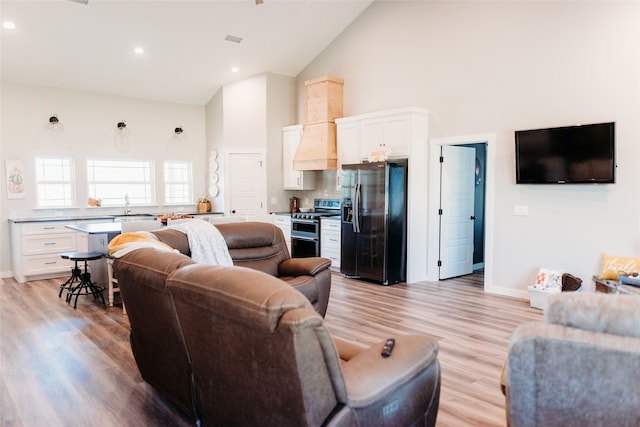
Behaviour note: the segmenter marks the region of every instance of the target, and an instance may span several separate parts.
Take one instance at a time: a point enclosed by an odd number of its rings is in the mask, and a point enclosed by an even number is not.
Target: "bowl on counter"
[[[312,212],[312,208],[299,208],[299,212],[304,213]]]

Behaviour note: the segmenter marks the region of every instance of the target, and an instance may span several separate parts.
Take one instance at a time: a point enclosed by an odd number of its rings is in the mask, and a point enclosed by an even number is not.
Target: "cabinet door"
[[[400,158],[406,158],[409,154],[409,146],[411,118],[409,114],[395,114],[384,118],[383,123],[383,142],[389,152],[389,157]]]
[[[287,246],[290,254],[291,252],[291,221],[290,216],[286,215],[274,215],[273,223],[281,229],[283,233]]]
[[[302,134],[302,126],[292,126],[284,128],[283,133],[283,188],[289,190],[308,190],[315,189],[315,173],[311,171],[298,171],[293,169],[293,162]]]
[[[332,260],[331,269],[339,271],[340,269],[341,247],[341,220],[329,219],[321,218],[321,256]]]
[[[369,118],[362,121],[362,144],[360,154],[365,160],[372,151],[379,150],[383,144],[388,151],[391,158],[404,158],[408,156],[409,152],[409,144],[411,120],[410,114],[406,113],[392,114],[374,118]]]
[[[338,166],[336,176],[336,186],[337,190],[341,190],[342,172],[342,164],[349,164],[360,163],[361,159],[360,152],[360,120],[353,120],[351,121],[341,121],[337,122],[337,139],[338,161]]]
[[[360,158],[363,159],[367,159],[372,151],[377,150],[384,143],[383,136],[383,120],[380,116],[375,118],[370,118],[362,120],[361,127],[361,135]]]

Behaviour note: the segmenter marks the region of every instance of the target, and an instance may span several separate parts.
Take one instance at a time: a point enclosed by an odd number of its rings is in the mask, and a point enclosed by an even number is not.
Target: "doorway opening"
[[[486,292],[492,288],[493,270],[493,240],[494,212],[495,147],[496,134],[480,134],[434,139],[430,141],[430,173],[429,200],[440,202],[441,198],[440,154],[443,146],[460,146],[473,148],[476,154],[473,166],[475,193],[479,199],[478,204],[474,204],[474,215],[473,236],[474,244],[472,273],[479,272],[484,276],[483,287]],[[440,280],[440,248],[441,232],[439,215],[429,215],[429,236],[433,236],[429,241],[428,261],[429,269],[429,280],[436,281]]]

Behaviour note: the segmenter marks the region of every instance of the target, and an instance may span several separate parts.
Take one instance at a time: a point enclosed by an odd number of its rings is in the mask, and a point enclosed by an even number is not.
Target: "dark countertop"
[[[101,219],[113,221],[115,218],[131,216],[131,217],[140,216],[145,216],[150,217],[159,215],[161,214],[151,214],[141,213],[139,214],[133,214],[127,215],[121,214],[99,215],[74,215],[64,216],[42,217],[27,217],[9,218],[9,222],[19,223],[42,222],[65,221],[97,220],[101,220]],[[185,212],[186,214],[194,216],[203,215],[224,215],[224,212]]]
[[[42,222],[63,221],[86,220],[91,220],[102,219],[114,221],[113,220],[117,215],[78,215],[76,216],[65,216],[43,217],[32,217],[10,218],[9,219],[10,222],[18,223],[35,222]]]

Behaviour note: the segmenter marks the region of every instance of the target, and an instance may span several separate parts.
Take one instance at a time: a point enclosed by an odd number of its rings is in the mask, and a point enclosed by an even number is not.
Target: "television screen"
[[[515,131],[516,171],[516,182],[520,184],[547,184],[558,183],[562,184],[597,183],[615,183],[615,122],[605,123],[519,131]]]

